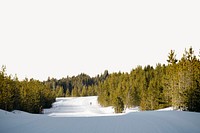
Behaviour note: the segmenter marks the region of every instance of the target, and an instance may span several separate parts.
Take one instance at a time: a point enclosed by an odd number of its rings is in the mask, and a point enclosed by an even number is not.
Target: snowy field
[[[104,108],[98,105],[97,101],[97,97],[81,97],[79,98],[58,98],[51,109],[44,110],[45,114],[30,114],[25,112],[19,111],[8,112],[6,111],[0,110],[0,133],[64,133],[62,132],[71,133],[134,133],[132,132],[141,133],[200,133],[200,113],[188,112],[176,111],[172,111],[171,108],[161,110],[157,111],[150,111],[138,112],[137,108],[131,110],[127,110],[126,113],[119,115],[114,114],[112,107]]]

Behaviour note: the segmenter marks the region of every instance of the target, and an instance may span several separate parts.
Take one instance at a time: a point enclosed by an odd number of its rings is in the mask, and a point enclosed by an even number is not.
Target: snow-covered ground
[[[138,108],[131,109],[126,109],[124,113],[122,114],[116,114],[114,113],[114,109],[111,107],[102,107],[98,104],[97,100],[97,96],[92,96],[88,97],[75,97],[61,98],[57,98],[56,101],[51,109],[44,109],[44,114],[55,117],[81,117],[100,116],[109,116],[118,115],[122,115],[125,113],[136,111],[138,111]]]
[[[150,111],[138,112],[138,108],[131,109],[127,110],[127,113],[123,113],[123,115],[117,115],[113,113],[112,107],[104,108],[98,105],[97,101],[97,97],[81,97],[79,98],[60,98],[53,104],[53,108],[45,110],[46,114],[30,114],[25,112],[19,111],[8,112],[6,111],[0,110],[0,133],[61,133],[65,132],[70,133],[134,133],[132,132],[142,133],[200,133],[200,113],[178,111],[174,111],[169,108],[164,110],[158,111]]]

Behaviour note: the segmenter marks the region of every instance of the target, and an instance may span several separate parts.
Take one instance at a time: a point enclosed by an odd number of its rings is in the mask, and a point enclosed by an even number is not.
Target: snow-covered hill
[[[80,98],[59,98],[53,105],[53,109],[45,110],[47,114],[43,115],[43,114],[38,115],[34,114],[30,114],[25,112],[19,111],[8,112],[6,111],[0,110],[0,133],[27,133],[60,133],[64,132],[71,133],[114,133],[134,133],[132,132],[142,133],[200,133],[200,113],[177,111],[147,111],[141,112],[125,113],[122,115],[117,115],[113,114],[113,110],[111,107],[105,108],[100,107],[96,101],[96,97],[85,97]],[[91,116],[93,117],[86,117]]]

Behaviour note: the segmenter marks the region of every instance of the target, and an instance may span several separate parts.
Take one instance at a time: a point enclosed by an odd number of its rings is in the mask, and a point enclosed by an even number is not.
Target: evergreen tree
[[[56,89],[56,97],[63,97],[64,96],[64,92],[63,87],[58,86]]]
[[[177,64],[176,64],[178,60],[176,58],[175,51],[171,50],[169,54],[167,62],[168,62],[168,67],[166,71],[166,76],[165,80],[166,78],[165,85],[165,96],[170,106],[171,103],[173,107],[175,108],[177,107],[176,103],[177,99],[176,93],[177,95],[177,89],[175,88],[176,86],[176,82],[177,78],[176,80],[177,70]]]
[[[67,89],[65,95],[65,97],[70,97],[71,96],[70,93],[69,89]]]
[[[82,96],[87,96],[87,88],[84,86],[82,89],[81,97]]]
[[[78,97],[79,96],[78,92],[78,88],[74,88],[72,91],[72,97]]]
[[[118,97],[116,97],[114,101],[114,107],[115,113],[122,113],[124,110],[124,104],[122,100],[122,98]]]

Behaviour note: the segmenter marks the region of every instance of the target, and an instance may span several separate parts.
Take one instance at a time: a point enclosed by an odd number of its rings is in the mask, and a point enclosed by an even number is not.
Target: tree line
[[[99,75],[96,76],[91,78],[89,75],[82,73],[76,76],[69,77],[63,78],[58,80],[54,78],[50,78],[49,76],[48,80],[43,82],[44,84],[56,92],[56,97],[66,97],[73,96],[71,97],[88,96],[96,96],[97,94],[98,86],[101,82],[105,81],[109,74],[108,75],[108,70],[105,70],[103,74]]]
[[[19,81],[16,75],[13,79],[12,77],[7,75],[6,72],[6,67],[2,65],[2,70],[0,70],[0,109],[3,109],[9,111],[16,110],[20,110],[32,113],[41,113],[43,108],[50,108],[53,102],[55,102],[56,97],[67,97],[71,96],[75,97],[82,96],[92,96],[97,95],[97,91],[98,85],[101,82],[105,80],[108,75],[108,71],[106,70],[105,69],[104,73],[93,78],[83,73],[77,76],[70,77],[64,78],[58,80],[54,78],[49,78],[45,81],[41,82],[42,81],[32,79],[28,80],[27,77],[24,81]]]
[[[200,112],[200,62],[199,57],[195,56],[192,48],[188,48],[190,49],[185,51],[180,61],[176,59],[176,55],[174,51],[170,51],[168,58],[168,65],[157,64],[155,68],[149,65],[143,68],[140,66],[134,69],[130,73],[114,73],[109,75],[107,79],[99,84],[98,89],[98,99],[99,103],[103,106],[114,106],[115,112],[123,112],[125,107],[129,107],[140,106],[140,110],[154,110],[171,106],[175,109]]]
[[[3,66],[1,71],[0,72],[0,109],[6,110],[9,111],[16,110],[20,110],[32,113],[42,113],[42,109],[51,107],[51,105],[55,100],[56,96],[54,91],[53,91],[41,82],[37,80],[31,79],[30,80],[26,79],[22,81],[19,81],[17,77],[12,78],[6,74],[6,70],[5,66]]]
[[[106,69],[103,74],[92,77],[83,73],[79,75],[70,77],[63,78],[58,80],[54,78],[49,78],[45,81],[41,82],[33,79],[30,80],[26,79],[23,81],[18,81],[17,77],[12,79],[11,77],[6,75],[4,66],[2,69],[0,75],[0,108],[7,110],[20,109],[29,112],[39,113],[41,108],[50,107],[56,96],[57,97],[66,97],[73,96],[71,97],[84,96],[91,96],[98,95],[98,102],[103,106],[113,106],[116,113],[121,113],[126,108],[139,106],[141,110],[154,110],[171,106],[176,109],[200,112],[200,64],[199,55],[195,56],[193,49],[191,48],[185,51],[181,59],[176,59],[175,51],[171,50],[168,56],[167,65],[157,64],[155,68],[149,65],[142,67],[143,66],[138,66],[129,73],[118,72],[109,74]]]

